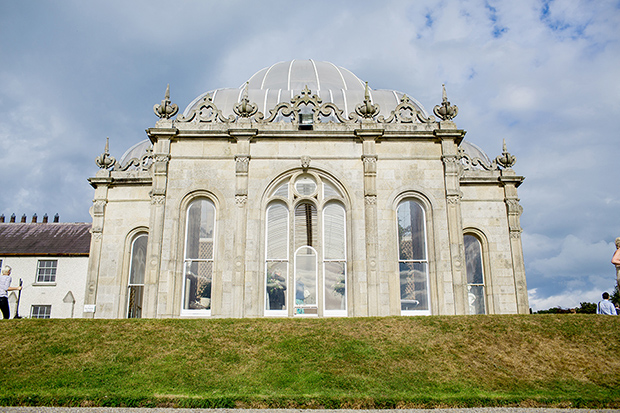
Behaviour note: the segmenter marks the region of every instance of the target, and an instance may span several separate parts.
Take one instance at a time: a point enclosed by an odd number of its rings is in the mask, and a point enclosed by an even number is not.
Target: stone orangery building
[[[106,151],[96,159],[100,172],[88,180],[95,189],[90,257],[83,316],[102,318],[147,317],[300,317],[528,313],[517,188],[524,180],[511,169],[516,159],[505,150],[493,162],[474,145],[464,140],[465,133],[452,122],[458,111],[444,96],[431,115],[415,99],[395,90],[372,90],[351,72],[327,62],[296,60],[278,63],[257,72],[240,88],[219,89],[199,95],[180,115],[167,90],[165,99],[153,109],[160,119],[147,132],[148,138],[129,149],[118,162]]]

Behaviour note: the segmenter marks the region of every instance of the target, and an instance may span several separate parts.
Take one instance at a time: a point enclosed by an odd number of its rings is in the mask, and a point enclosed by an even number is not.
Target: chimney
[[[26,223],[27,216],[25,215],[27,214],[23,214],[22,218],[21,219],[21,223]]]
[[[42,223],[48,223],[48,217],[47,213],[45,213],[42,220]]]
[[[14,213],[13,213],[10,218],[10,223],[15,223],[16,217]]]
[[[57,212],[54,217],[53,223],[54,221],[54,223],[58,223],[59,221],[59,215]]]
[[[5,217],[3,213],[1,216],[0,214],[0,223],[4,223],[5,221]]]
[[[33,213],[32,221],[30,222],[34,223],[37,223],[37,219],[38,219],[36,212],[34,215]]]

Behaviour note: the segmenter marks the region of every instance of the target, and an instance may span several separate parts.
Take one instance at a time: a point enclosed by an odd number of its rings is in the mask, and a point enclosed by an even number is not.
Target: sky
[[[394,89],[415,97],[428,111],[441,102],[441,84],[445,84],[450,102],[460,108],[455,124],[468,132],[466,138],[484,150],[493,159],[502,152],[502,140],[517,159],[514,171],[526,178],[518,191],[524,210],[521,223],[530,306],[534,311],[558,306],[566,308],[600,300],[601,292],[614,290],[616,272],[610,262],[616,237],[620,237],[620,130],[616,124],[620,117],[620,0],[488,0],[280,1],[42,0],[20,1],[0,0],[0,213],[6,216],[59,215],[61,222],[90,222],[89,209],[95,192],[86,181],[98,171],[94,158],[102,153],[108,136],[111,154],[118,159],[132,145],[146,138],[145,129],[155,125],[154,104],[160,103],[169,83],[172,101],[183,110],[198,94],[221,87],[238,87],[259,70],[280,61],[309,58],[347,68],[375,89]]]

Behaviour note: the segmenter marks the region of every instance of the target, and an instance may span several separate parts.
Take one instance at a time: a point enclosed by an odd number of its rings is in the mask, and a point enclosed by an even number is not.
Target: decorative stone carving
[[[370,120],[374,118],[378,114],[380,110],[379,105],[375,104],[372,104],[369,93],[368,82],[365,82],[365,97],[363,103],[356,106],[355,109],[355,113],[361,117],[361,118]]]
[[[238,207],[244,207],[247,201],[247,195],[236,195],[235,198],[235,202],[237,206]]]
[[[375,155],[364,155],[363,154],[362,159],[364,166],[364,172],[367,174],[375,174],[376,172],[376,168],[377,156]]]
[[[105,205],[106,207],[107,201],[107,200],[102,199],[98,199],[93,201],[93,215],[99,217],[104,215]]]
[[[235,156],[235,163],[236,173],[248,173],[249,167],[249,163],[250,159],[249,156],[243,155],[239,155]]]
[[[400,101],[400,104],[391,112],[390,116],[386,119],[381,115],[376,119],[380,123],[414,123],[416,120],[423,123],[430,123],[435,121],[432,117],[425,117],[424,114],[417,109],[406,94],[404,94]]]
[[[458,153],[458,157],[462,166],[463,170],[473,170],[476,166],[480,166],[483,169],[489,171],[496,170],[500,170],[497,164],[497,160],[495,160],[490,163],[483,159],[479,157],[471,157],[461,148],[459,148]]]
[[[301,166],[304,171],[307,171],[310,165],[311,161],[311,160],[310,156],[305,155],[301,157]]]
[[[164,100],[159,104],[154,105],[153,109],[156,115],[162,119],[168,119],[175,115],[178,111],[178,107],[176,104],[172,104],[170,100],[170,96],[169,83],[167,87]]]
[[[104,169],[108,169],[116,165],[116,159],[109,154],[109,137],[106,137],[106,143],[104,153],[96,157],[95,162],[99,168]]]
[[[442,92],[442,101],[441,105],[436,105],[433,111],[436,116],[445,121],[451,120],[457,116],[458,112],[458,107],[455,105],[451,105],[447,98],[447,92],[446,94],[445,83],[442,86],[443,91]]]
[[[503,141],[503,151],[501,156],[496,157],[495,162],[504,168],[511,168],[516,162],[516,157],[508,152],[505,139]]]
[[[366,195],[365,198],[365,204],[368,205],[376,205],[377,198],[376,195]]]
[[[448,205],[456,205],[460,203],[461,197],[460,195],[447,195],[446,197]]]
[[[233,110],[236,115],[243,118],[250,118],[258,112],[258,108],[256,104],[250,102],[248,98],[248,82],[246,82],[242,98],[240,103],[234,106]]]
[[[139,158],[133,158],[129,160],[126,164],[122,166],[117,162],[113,170],[124,171],[133,168],[142,171],[147,171],[153,163],[153,152],[152,148],[148,148],[143,156]]]
[[[230,117],[224,117],[221,112],[213,102],[211,96],[207,94],[199,103],[199,105],[192,110],[187,116],[180,115],[176,118],[176,122],[215,122],[219,121],[225,123],[230,123],[235,121],[235,117],[231,115]]]

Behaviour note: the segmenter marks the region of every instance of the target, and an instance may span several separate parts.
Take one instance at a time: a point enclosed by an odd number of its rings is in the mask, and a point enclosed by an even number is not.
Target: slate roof
[[[87,223],[0,223],[0,256],[21,255],[25,256],[58,255],[89,255],[91,236],[90,232],[91,224]]]

